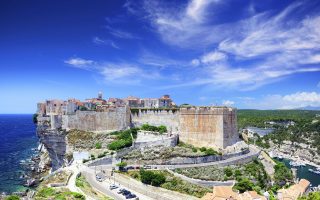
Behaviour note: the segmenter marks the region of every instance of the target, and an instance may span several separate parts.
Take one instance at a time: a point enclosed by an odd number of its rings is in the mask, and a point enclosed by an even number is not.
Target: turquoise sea
[[[295,167],[296,169],[297,167],[297,177],[300,179],[304,178],[305,179],[309,180],[312,185],[312,186],[316,186],[320,185],[320,175],[318,174],[313,173],[307,170],[310,169],[315,169],[315,168],[309,165],[305,165],[307,166]],[[292,168],[289,163],[292,160],[284,159],[282,160],[278,160],[284,163],[287,167]]]
[[[15,191],[24,189],[23,184],[24,179],[22,177],[23,174],[27,174],[29,168],[27,165],[28,161],[32,155],[36,154],[35,148],[37,148],[38,143],[38,139],[36,135],[35,126],[32,121],[32,114],[0,114],[0,193],[5,192],[10,193]]]

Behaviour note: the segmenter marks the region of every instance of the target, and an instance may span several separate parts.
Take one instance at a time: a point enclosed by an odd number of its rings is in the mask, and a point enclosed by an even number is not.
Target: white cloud
[[[98,45],[108,45],[116,49],[120,49],[120,48],[116,43],[111,40],[106,40],[98,37],[94,37],[93,39],[93,43],[97,44]]]
[[[114,28],[113,28],[109,26],[105,26],[105,27],[109,32],[109,33],[115,37],[123,39],[140,39],[140,38],[129,32]]]
[[[156,1],[144,1],[144,5],[143,8],[147,15],[143,18],[149,19],[150,23],[156,30],[164,41],[169,44],[185,48],[197,48],[209,45],[213,42],[217,42],[224,38],[227,33],[232,32],[222,24],[214,26],[207,24],[208,14],[213,15],[213,11],[208,12],[209,7],[214,9],[214,5],[220,4],[220,1],[216,0],[191,0],[186,6],[180,7],[169,7],[163,2],[160,3]]]
[[[284,101],[295,103],[300,103],[310,105],[320,105],[320,94],[315,92],[296,92],[298,93],[287,95],[286,94],[283,98]]]
[[[214,0],[192,0],[188,5],[186,9],[186,15],[197,22],[202,22],[204,17],[207,6],[211,3],[214,2]],[[217,3],[219,1],[217,0],[216,0]]]
[[[260,99],[245,100],[243,103],[249,108],[266,109],[292,109],[301,108],[309,106],[314,107],[319,107],[320,105],[320,93],[314,92],[296,92],[296,93],[285,95],[268,95]]]
[[[199,66],[200,64],[200,63],[199,59],[194,59],[191,61],[191,65],[194,66]]]
[[[223,100],[222,104],[226,106],[232,106],[236,103],[234,101],[228,100]]]
[[[202,85],[212,85],[214,88],[219,87],[243,90],[252,90],[267,84],[284,79],[293,74],[320,71],[320,59],[319,53],[320,49],[320,15],[312,15],[300,20],[293,21],[287,17],[303,8],[303,4],[298,2],[292,4],[278,14],[271,16],[270,12],[255,15],[247,19],[231,24],[223,24],[224,28],[231,30],[233,34],[225,33],[219,25],[207,25],[207,23],[195,22],[191,20],[187,20],[189,16],[183,14],[177,15],[171,20],[167,13],[163,11],[159,12],[156,16],[158,20],[156,26],[160,34],[170,45],[178,45],[182,47],[193,46],[199,48],[204,43],[215,44],[215,40],[210,40],[212,36],[219,32],[219,35],[223,35],[224,39],[218,37],[218,46],[217,50],[205,54],[199,58],[195,58],[190,62],[195,66],[200,66],[197,73],[197,77],[187,83],[179,84],[171,87],[176,87]],[[206,14],[206,9],[209,4],[201,4],[198,15],[202,16]],[[186,38],[183,36],[177,39],[181,31],[186,31]],[[240,63],[245,60],[250,61],[245,67]],[[187,8],[195,3],[190,1]],[[196,41],[198,45],[193,44],[192,41]],[[211,5],[219,5],[217,2]],[[204,31],[210,29],[210,32]],[[190,29],[189,33],[186,29]]]
[[[201,61],[201,62],[205,64],[212,63],[223,60],[227,59],[227,56],[223,53],[218,51],[215,51],[208,53],[202,56]]]
[[[99,74],[103,77],[104,81],[109,82],[123,84],[139,84],[142,80],[151,79],[158,79],[162,78],[158,71],[150,69],[151,70],[146,70],[139,66],[135,64],[119,62],[101,62],[79,58],[71,58],[63,62],[68,64],[73,67],[91,71]]]
[[[88,60],[80,58],[71,58],[69,59],[63,62],[65,62],[65,63],[73,66],[74,67],[80,68],[87,69],[93,65],[94,63],[94,61],[92,60]]]

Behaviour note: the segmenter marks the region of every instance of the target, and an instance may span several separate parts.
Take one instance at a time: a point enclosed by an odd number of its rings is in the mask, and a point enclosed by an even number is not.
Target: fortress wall
[[[131,116],[131,121],[133,126],[140,126],[143,124],[147,124],[157,126],[163,125],[167,127],[168,131],[168,132],[177,133],[179,129],[179,112],[177,111],[173,112],[170,110],[143,110],[144,111],[141,110],[140,109],[138,113],[132,113]]]
[[[86,111],[78,111],[73,115],[63,115],[63,123],[62,128],[67,130],[74,129],[82,130],[87,131],[107,131],[122,130],[128,128],[130,125],[130,110],[126,107],[117,107],[104,112]]]
[[[228,108],[228,109],[223,116],[224,120],[223,131],[223,145],[224,147],[229,146],[239,141],[239,137],[237,125],[237,115],[236,111],[238,111],[234,108],[235,109]]]
[[[180,130],[179,139],[184,142],[200,147],[204,146],[207,147],[219,148],[224,149],[227,145],[231,145],[235,142],[234,138],[237,137],[236,125],[235,116],[235,110],[231,108],[223,107],[194,107],[190,108],[180,108]]]

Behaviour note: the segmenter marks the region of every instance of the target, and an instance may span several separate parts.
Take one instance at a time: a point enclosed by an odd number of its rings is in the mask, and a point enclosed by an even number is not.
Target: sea
[[[291,160],[287,159],[280,159],[282,160],[276,159],[279,161],[284,163],[287,167],[291,169],[292,168],[296,168],[297,170],[297,178],[301,179],[303,178],[309,180],[312,186],[316,186],[320,185],[320,175],[318,174],[313,173],[307,170],[311,169],[315,170],[316,168],[312,166],[309,165],[297,167],[293,167],[289,164]]]
[[[36,149],[38,145],[38,139],[36,135],[36,127],[32,120],[32,114],[0,114],[0,193],[9,193],[17,191],[23,191],[26,189],[23,185],[24,181],[23,175],[28,173],[30,168],[27,164],[32,156],[37,154]]]

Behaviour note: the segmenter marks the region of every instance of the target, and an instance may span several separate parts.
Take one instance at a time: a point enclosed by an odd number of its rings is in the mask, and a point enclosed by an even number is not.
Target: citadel
[[[143,124],[147,124],[157,126],[163,125],[167,127],[169,133],[178,135],[180,141],[200,147],[212,147],[216,149],[224,149],[235,144],[239,141],[239,135],[237,129],[237,125],[236,108],[227,107],[223,106],[219,107],[205,106],[193,106],[177,107],[168,94],[158,98],[139,98],[130,96],[123,99],[115,98],[103,99],[100,91],[97,98],[86,99],[84,102],[76,99],[60,100],[49,100],[37,104],[37,114],[50,122],[51,129],[63,129],[68,131],[74,129],[85,131],[104,131],[108,132],[120,130],[124,130],[131,127],[138,127]]]

